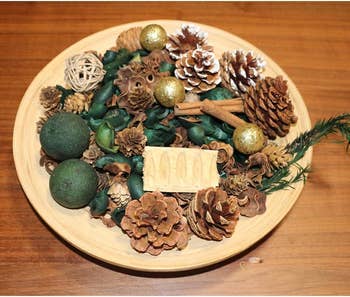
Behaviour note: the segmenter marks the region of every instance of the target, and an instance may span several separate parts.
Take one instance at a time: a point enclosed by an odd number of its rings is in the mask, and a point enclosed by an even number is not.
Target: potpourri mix
[[[282,76],[272,77],[263,76],[266,62],[252,51],[229,49],[218,57],[213,46],[208,41],[208,34],[195,25],[185,24],[175,32],[167,32],[161,25],[151,24],[145,27],[133,27],[116,36],[116,44],[102,55],[94,51],[78,53],[66,60],[64,75],[66,85],[43,86],[40,96],[40,102],[44,112],[36,124],[42,148],[40,162],[50,175],[50,189],[52,197],[62,206],[70,208],[88,207],[92,218],[101,220],[107,227],[119,226],[129,238],[132,248],[139,252],[159,255],[162,251],[176,248],[180,250],[186,247],[191,236],[197,236],[205,240],[219,241],[232,236],[240,216],[252,217],[265,213],[267,195],[275,191],[286,189],[294,183],[304,180],[309,168],[297,164],[309,147],[320,141],[323,136],[339,131],[349,142],[350,136],[350,115],[346,113],[317,123],[312,129],[301,134],[293,141],[285,146],[278,145],[274,140],[287,135],[294,124],[298,121],[288,90],[288,83]],[[180,192],[146,192],[143,188],[143,153],[146,146],[158,146],[174,148],[194,148],[218,151],[217,168],[220,178],[219,186],[201,189],[196,193]]]

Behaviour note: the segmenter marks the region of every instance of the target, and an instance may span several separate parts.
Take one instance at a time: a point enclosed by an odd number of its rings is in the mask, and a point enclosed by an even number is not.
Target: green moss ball
[[[65,112],[60,112],[49,118],[42,128],[40,134],[40,142],[43,149],[47,155],[59,161],[74,158],[79,158],[82,154],[89,144],[90,132],[88,127],[84,120],[79,116],[73,113]]]
[[[94,169],[84,161],[77,159],[70,159],[62,162],[57,166],[50,177],[49,185],[51,194],[57,203],[67,208],[80,208],[86,206],[95,196],[97,191],[98,179],[97,175]]]

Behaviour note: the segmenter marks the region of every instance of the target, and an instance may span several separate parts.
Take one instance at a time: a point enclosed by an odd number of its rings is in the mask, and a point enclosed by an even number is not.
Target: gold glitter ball
[[[261,128],[254,124],[248,123],[236,128],[233,134],[233,141],[235,148],[239,151],[244,154],[251,154],[255,153],[259,151],[265,146],[266,139]]]
[[[145,27],[144,27],[140,35],[140,42],[143,47],[144,48],[149,51],[151,51],[157,49],[162,49],[165,47],[168,38],[165,30],[162,26],[155,24],[151,24]]]
[[[160,79],[158,83],[156,85],[154,91],[154,95],[158,102],[162,105],[166,107],[173,107],[178,103],[180,103],[184,101],[185,97],[185,90],[183,85],[181,81],[174,77],[165,77],[161,79]]]

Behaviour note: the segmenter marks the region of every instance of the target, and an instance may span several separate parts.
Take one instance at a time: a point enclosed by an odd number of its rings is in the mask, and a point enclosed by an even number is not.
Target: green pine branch
[[[264,177],[261,185],[259,189],[267,194],[284,189],[293,188],[292,184],[306,180],[306,175],[310,170],[310,165],[303,167],[297,163],[301,158],[303,158],[308,149],[319,142],[325,137],[336,132],[340,132],[347,141],[348,142],[347,149],[348,149],[350,141],[350,113],[345,113],[338,116],[316,122],[313,128],[299,135],[296,139],[286,146],[286,151],[291,154],[292,154],[293,158],[288,164],[288,166],[279,169],[275,171],[272,177],[268,178]],[[296,166],[297,170],[296,174],[290,178],[292,166]]]

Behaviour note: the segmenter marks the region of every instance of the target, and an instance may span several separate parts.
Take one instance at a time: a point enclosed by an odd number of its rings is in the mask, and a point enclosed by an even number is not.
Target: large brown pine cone
[[[270,139],[274,139],[278,136],[282,137],[288,134],[291,124],[297,123],[297,118],[294,113],[294,108],[288,94],[287,89],[288,91],[287,81],[283,80],[282,76],[278,76],[275,78],[267,77],[257,82],[256,87],[249,87],[247,91],[243,96],[244,100],[244,110],[250,121],[257,124]]]
[[[143,128],[142,125],[140,125],[137,127],[126,128],[116,134],[115,143],[115,144],[119,146],[119,150],[127,157],[129,157],[135,155],[142,155],[147,139],[143,132]]]
[[[234,231],[239,215],[238,207],[236,198],[232,196],[228,196],[227,193],[219,188],[212,188],[205,189],[198,191],[188,207],[187,220],[193,232],[200,237],[210,240],[221,240],[225,237],[231,237]]]
[[[212,47],[207,45],[207,38],[208,34],[200,30],[200,28],[192,24],[188,25],[187,24],[183,24],[180,31],[178,31],[174,34],[170,35],[167,43],[166,48],[169,52],[170,56],[175,60],[179,59],[181,55],[189,51],[198,48],[196,47],[201,47],[207,50],[211,50],[212,52]]]
[[[112,49],[116,50],[120,50],[121,48],[125,48],[132,52],[142,48],[140,41],[140,37],[142,29],[142,27],[133,27],[120,33],[116,41],[116,47]]]
[[[260,77],[260,73],[264,70],[265,62],[260,58],[255,57],[251,51],[247,52],[241,50],[237,50],[233,52],[224,52],[220,60],[221,69],[222,85],[231,91],[236,96],[247,91],[247,87],[251,86],[255,87],[255,83]]]
[[[180,250],[186,248],[189,238],[189,230],[186,219],[183,215],[183,211],[174,197],[166,197],[159,192],[147,192],[138,200],[133,200],[127,204],[124,217],[121,222],[121,227],[128,235],[131,239],[131,246],[137,251],[142,253],[146,252],[152,255],[158,255],[164,250],[172,249],[176,247]]]
[[[182,55],[180,59],[176,61],[175,66],[176,66],[175,75],[178,79],[182,80],[186,91],[190,91],[193,93],[200,93],[205,92],[214,88],[221,82],[220,71],[220,65],[218,59],[215,58],[215,54],[211,51],[208,51],[202,48],[197,48],[197,49],[189,51],[185,54]]]

